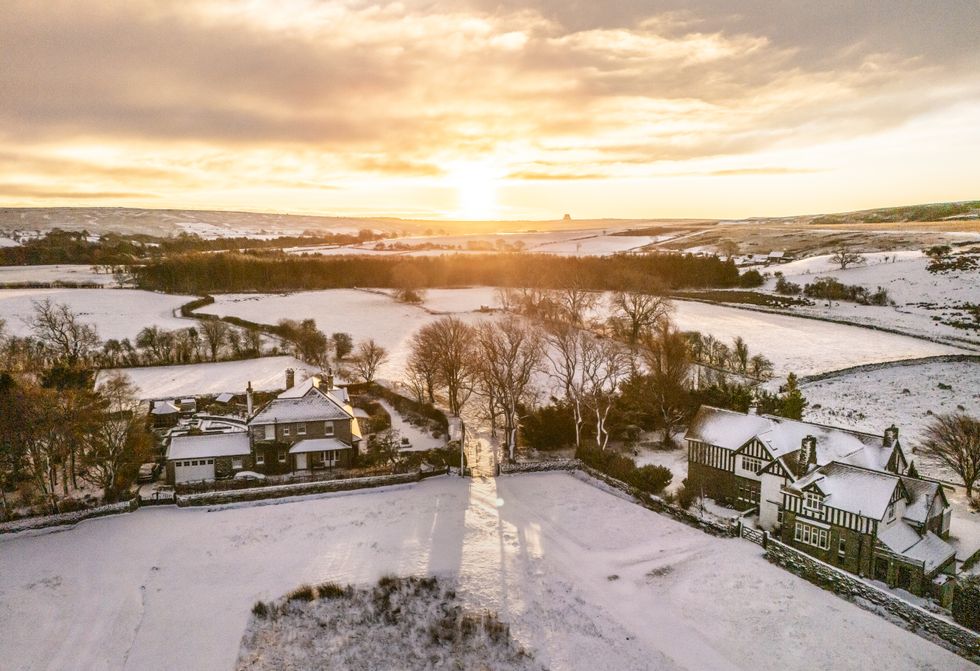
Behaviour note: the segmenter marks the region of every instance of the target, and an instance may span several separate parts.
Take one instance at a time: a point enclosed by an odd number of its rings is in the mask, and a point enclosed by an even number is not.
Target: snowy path
[[[412,486],[261,506],[213,510],[147,509],[129,515],[92,520],[64,531],[0,539],[0,664],[5,669],[226,669],[232,666],[254,600],[275,598],[301,583],[327,580],[362,583],[388,573],[458,576],[461,594],[472,607],[497,609],[517,640],[550,669],[734,669],[757,670],[870,668],[960,670],[975,666],[766,562],[753,544],[708,536],[560,473],[487,479],[439,478]]]

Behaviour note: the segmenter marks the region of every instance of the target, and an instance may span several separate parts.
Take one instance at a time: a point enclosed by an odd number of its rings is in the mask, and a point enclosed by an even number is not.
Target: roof
[[[234,394],[229,392],[224,393],[220,394],[214,400],[218,403],[228,403],[234,398]]]
[[[271,401],[265,406],[250,420],[250,424],[268,424],[278,422],[298,422],[320,420],[329,420],[350,419],[351,415],[341,406],[323,394],[316,393],[296,398],[278,398]]]
[[[246,455],[250,453],[250,444],[248,434],[242,430],[234,432],[197,435],[185,435],[172,437],[167,453],[167,460],[181,459],[210,458],[228,456]]]
[[[351,449],[352,446],[345,443],[335,438],[317,438],[313,439],[306,439],[296,442],[289,450],[290,454],[306,453],[333,450],[340,450]]]
[[[928,519],[928,514],[934,500],[941,489],[939,483],[916,478],[900,477],[912,500],[907,504],[904,518],[918,524],[925,524]]]
[[[161,415],[179,413],[180,411],[174,404],[172,401],[164,401],[155,403],[151,414],[157,415]]]
[[[788,489],[801,491],[814,484],[825,496],[824,503],[828,506],[881,521],[884,516],[896,487],[900,485],[900,478],[894,474],[870,470],[843,463],[835,462],[815,470],[788,487]]]
[[[816,464],[823,465],[835,461],[842,461],[877,470],[883,469],[891,456],[894,448],[884,446],[882,436],[768,415],[743,414],[739,412],[706,406],[702,406],[693,420],[685,437],[690,440],[697,440],[727,449],[737,450],[755,437],[762,443],[776,459],[799,450],[806,435],[816,437]]]
[[[909,524],[900,521],[879,535],[878,539],[894,552],[914,561],[923,563],[924,569],[927,574],[948,562],[955,554],[954,548],[929,530],[921,537]]]

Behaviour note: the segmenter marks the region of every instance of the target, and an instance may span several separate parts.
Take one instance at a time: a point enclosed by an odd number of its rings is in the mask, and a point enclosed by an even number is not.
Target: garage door
[[[215,480],[214,459],[201,459],[199,460],[187,460],[175,461],[175,483],[209,480]]]

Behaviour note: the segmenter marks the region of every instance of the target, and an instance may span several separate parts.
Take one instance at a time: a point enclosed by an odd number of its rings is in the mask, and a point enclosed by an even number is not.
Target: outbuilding
[[[167,453],[167,481],[171,484],[206,481],[233,477],[235,473],[253,467],[248,433],[242,431],[196,435],[180,435],[172,437]]]

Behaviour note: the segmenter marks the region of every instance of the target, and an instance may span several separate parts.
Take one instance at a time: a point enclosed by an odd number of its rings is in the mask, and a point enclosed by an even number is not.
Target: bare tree
[[[647,369],[651,387],[652,406],[663,428],[665,445],[671,443],[673,431],[684,418],[687,405],[691,365],[687,339],[668,322],[663,322],[644,341],[643,356]]]
[[[372,339],[359,343],[351,362],[354,369],[357,373],[364,381],[369,383],[373,381],[379,367],[388,360],[388,353],[386,349]]]
[[[459,415],[473,388],[475,369],[476,333],[474,328],[455,317],[447,316],[423,327],[422,337],[428,342],[433,356],[438,364],[438,381],[441,387],[445,388],[450,412],[455,415]]]
[[[651,329],[660,322],[668,318],[672,310],[672,304],[668,299],[659,293],[655,292],[652,286],[649,290],[643,291],[628,290],[613,292],[611,304],[614,311],[612,319],[615,330],[619,331],[630,346],[635,347],[640,340],[643,333]]]
[[[581,446],[581,433],[583,422],[583,401],[584,389],[582,369],[582,356],[586,343],[592,336],[567,323],[556,322],[548,325],[544,337],[545,341],[544,354],[550,365],[547,372],[563,389],[566,400],[572,407],[576,447]]]
[[[135,471],[136,467],[149,456],[152,438],[146,430],[145,415],[140,412],[140,405],[135,388],[127,376],[117,373],[106,379],[97,392],[99,405],[95,424],[88,438],[83,460],[85,467],[83,479],[102,488],[106,501],[114,501],[122,487],[127,484],[124,480],[126,470]]]
[[[227,342],[228,338],[229,327],[225,322],[218,319],[204,319],[200,321],[201,333],[211,361],[216,361],[223,345]]]
[[[963,413],[948,413],[935,416],[925,430],[925,436],[920,448],[923,454],[938,459],[947,465],[962,478],[968,498],[972,499],[974,485],[980,475],[980,421]]]
[[[59,361],[70,367],[87,362],[98,346],[99,339],[95,327],[81,322],[66,304],[53,304],[49,299],[33,302],[34,316],[27,322],[34,334]]]
[[[435,403],[435,391],[439,381],[440,363],[438,359],[433,337],[427,337],[427,331],[423,329],[413,334],[411,349],[407,360],[405,373],[407,382],[415,394],[416,398],[419,402]]]
[[[774,370],[772,361],[760,354],[756,354],[751,357],[749,361],[749,374],[758,379],[767,380],[771,378]]]
[[[478,332],[481,377],[483,385],[492,389],[492,395],[502,412],[505,432],[505,445],[510,461],[514,460],[520,422],[519,407],[530,400],[532,379],[535,371],[539,368],[542,355],[541,335],[518,317],[508,316],[501,320],[486,322],[480,325]]]
[[[732,353],[733,366],[736,371],[742,373],[746,373],[749,365],[749,349],[742,336],[737,336],[734,341]]]
[[[729,260],[737,254],[738,254],[739,248],[738,243],[730,239],[723,239],[718,243],[717,248],[720,254],[724,256]]]
[[[851,265],[862,265],[866,263],[866,258],[862,255],[852,251],[843,244],[835,248],[831,256],[831,262],[839,266],[842,270]]]
[[[582,365],[584,389],[584,397],[594,416],[596,424],[596,444],[601,449],[605,449],[608,443],[609,435],[605,424],[616,397],[620,385],[627,376],[633,365],[633,359],[629,352],[618,343],[608,339],[587,338],[582,340]]]
[[[581,327],[584,323],[586,314],[597,305],[600,294],[587,289],[585,283],[579,279],[575,278],[568,281],[562,288],[555,290],[555,301],[559,308],[561,318],[573,325]]]

